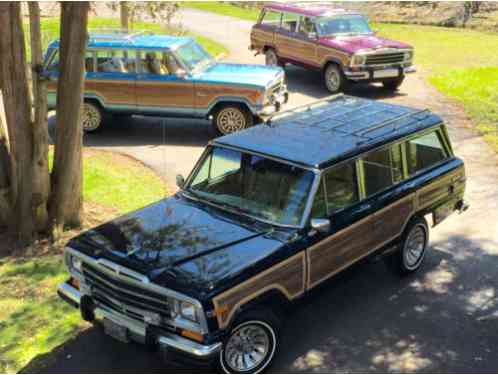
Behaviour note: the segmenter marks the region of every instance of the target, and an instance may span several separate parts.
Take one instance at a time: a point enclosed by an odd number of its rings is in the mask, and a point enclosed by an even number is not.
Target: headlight
[[[353,66],[357,66],[364,65],[366,61],[366,56],[364,55],[355,55],[352,57],[351,64]]]
[[[412,60],[413,56],[413,51],[408,51],[404,53],[404,59],[405,61],[409,61]]]
[[[82,267],[83,263],[81,259],[73,255],[69,254],[67,254],[66,257],[66,262],[68,267],[70,271],[76,271],[80,273],[82,272]]]
[[[190,303],[186,302],[181,302],[180,305],[180,315],[184,318],[190,321],[198,323],[198,318],[196,313],[196,309],[194,305]]]
[[[187,320],[194,323],[199,323],[199,319],[196,306],[189,302],[174,300],[173,304],[173,308],[171,312],[171,316],[174,320],[180,318]]]

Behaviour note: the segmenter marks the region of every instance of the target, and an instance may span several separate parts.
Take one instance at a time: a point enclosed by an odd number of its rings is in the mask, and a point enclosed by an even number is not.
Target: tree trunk
[[[35,218],[35,224],[38,231],[46,231],[48,228],[48,212],[47,207],[50,184],[48,166],[48,135],[47,112],[47,89],[46,82],[40,75],[42,69],[43,59],[41,38],[40,17],[40,10],[38,2],[29,2],[30,32],[31,49],[32,53],[31,57],[34,105],[35,109],[33,127],[33,140],[34,144],[33,153],[33,207]]]
[[[8,134],[6,124],[2,95],[1,84],[0,85],[0,226],[7,226],[11,213],[11,203],[9,198],[10,188],[10,172],[11,168],[10,161],[10,152],[8,140]],[[1,66],[0,71],[1,73]]]
[[[23,245],[32,241],[34,231],[33,212],[32,205],[33,137],[31,125],[31,103],[27,78],[25,45],[21,14],[21,3],[6,2],[0,4],[0,39],[1,79],[3,87],[3,96],[6,113],[6,118],[10,144],[11,176],[10,200],[13,208],[10,223],[10,229],[17,235],[19,242]]]
[[[82,219],[82,125],[81,120],[84,65],[84,56],[87,38],[86,32],[89,4],[88,2],[61,2],[60,70],[57,92],[57,109],[55,151],[53,171],[51,177],[51,186],[52,190],[50,198],[49,211],[54,236],[58,238],[65,226],[80,226]]]
[[[130,27],[130,21],[129,6],[128,2],[124,1],[123,1],[119,3],[120,8],[120,12],[121,28],[124,30],[129,31]]]

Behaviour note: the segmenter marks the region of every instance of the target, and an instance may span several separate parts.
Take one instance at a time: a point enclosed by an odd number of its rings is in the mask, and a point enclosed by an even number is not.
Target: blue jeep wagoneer
[[[434,227],[454,211],[463,211],[466,207],[463,198],[466,180],[463,161],[455,156],[442,119],[433,113],[381,102],[341,96],[277,115],[268,126],[259,126],[219,138],[211,142],[187,179],[178,178],[180,191],[171,197],[101,225],[74,238],[66,245],[65,260],[72,277],[58,288],[60,296],[80,310],[84,319],[103,326],[106,333],[124,342],[136,341],[158,348],[169,355],[191,360],[198,364],[218,363],[225,372],[240,373],[259,372],[268,367],[283,343],[280,334],[283,312],[314,288],[346,268],[367,257],[384,258],[389,266],[402,276],[417,271],[429,252],[429,214]]]
[[[85,57],[85,78],[83,128],[87,133],[101,128],[104,113],[119,115],[145,115],[212,119],[213,127],[217,134],[226,134],[249,127],[260,120],[260,116],[268,115],[280,110],[281,105],[288,101],[288,97],[283,68],[251,65],[219,63],[211,56],[192,38],[175,36],[136,34],[90,34]],[[55,109],[59,56],[59,41],[54,41],[49,45],[45,58],[45,73],[50,79],[48,87],[48,103],[50,109]]]

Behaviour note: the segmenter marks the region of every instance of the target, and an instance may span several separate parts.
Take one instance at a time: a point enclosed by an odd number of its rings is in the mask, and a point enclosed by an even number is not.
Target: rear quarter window
[[[406,141],[406,146],[407,160],[408,174],[412,175],[422,170],[434,166],[449,157],[448,153],[444,146],[440,130],[435,130]]]
[[[262,14],[260,20],[260,24],[266,25],[269,26],[279,27],[282,14],[279,12],[274,11],[266,9],[262,12]]]

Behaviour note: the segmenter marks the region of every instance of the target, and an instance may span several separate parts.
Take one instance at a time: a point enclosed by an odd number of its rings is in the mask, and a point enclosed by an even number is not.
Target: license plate
[[[454,202],[450,202],[450,203],[445,204],[437,208],[433,211],[433,220],[434,226],[439,224],[440,223],[454,212],[454,206],[455,206]]]
[[[108,335],[114,338],[119,341],[126,343],[129,342],[128,331],[129,330],[125,327],[120,325],[109,319],[104,318],[103,320],[104,332]]]
[[[383,70],[375,71],[373,73],[373,77],[376,78],[385,78],[398,77],[399,75],[399,70],[397,69],[387,69]]]

